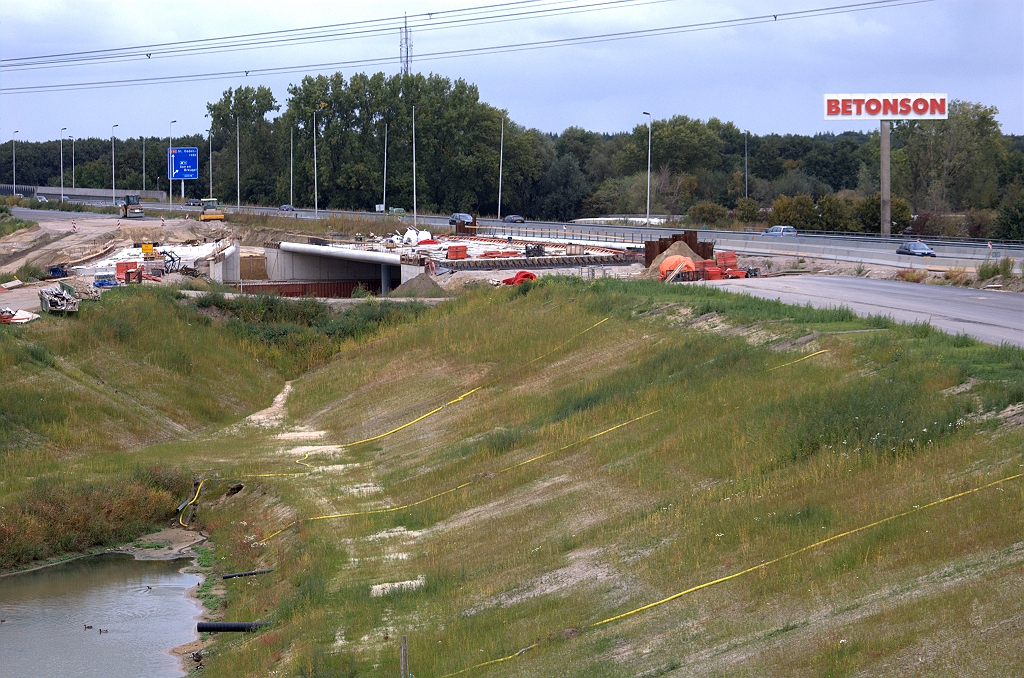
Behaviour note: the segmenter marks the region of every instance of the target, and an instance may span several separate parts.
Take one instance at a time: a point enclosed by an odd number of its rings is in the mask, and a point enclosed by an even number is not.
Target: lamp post
[[[416,154],[415,131],[415,114],[416,106],[412,105],[412,148],[413,170],[414,207],[414,228],[418,229],[417,193],[416,174]]]
[[[289,196],[289,204],[294,207],[293,189],[294,179],[294,124],[290,130],[290,173]]]
[[[313,109],[313,119],[314,123],[313,130],[314,152],[314,210],[315,212],[314,217],[316,221],[318,218],[318,184],[317,147],[317,131],[318,131],[316,119],[317,111],[327,105],[323,102],[321,102]]]
[[[497,212],[497,217],[500,222],[501,219],[502,182],[503,176],[503,149],[504,127],[504,122],[505,116],[503,116],[501,122],[501,131],[499,157],[499,186]]]
[[[748,186],[749,182],[748,165],[748,144],[749,130],[744,130],[745,136],[745,164],[744,162],[745,169],[744,173],[745,181],[745,198],[749,198],[749,193]]]
[[[20,130],[14,130],[12,134],[12,196],[17,194],[16,173],[16,153],[15,136]]]
[[[647,175],[647,209],[646,224],[650,226],[650,196],[651,174],[651,160],[652,138],[653,117],[651,113],[645,111],[643,114],[649,116],[649,145],[648,152]]]
[[[172,132],[173,124],[177,122],[176,120],[169,121],[168,152],[168,156],[167,160],[168,164],[168,175],[169,179],[168,192],[168,199],[169,211],[172,211],[173,193],[173,168],[171,151],[173,147],[172,140]]]
[[[146,139],[144,135],[142,138],[142,151],[143,149],[142,158],[143,180],[143,190],[145,193],[146,187]]]
[[[239,119],[236,112],[236,211],[240,211],[240,134]]]
[[[383,194],[382,199],[383,213],[386,214],[386,191],[387,169],[388,132],[388,124],[385,123],[384,153],[383,172]]]
[[[76,187],[75,176],[75,137],[73,136],[71,137],[72,143],[72,169],[73,189],[77,188]]]
[[[112,202],[116,207],[116,175],[115,164],[114,141],[114,129],[120,125],[114,124],[111,129],[111,142],[112,164]]]
[[[60,131],[61,138],[60,141],[60,161],[61,183],[61,202],[63,203],[65,199],[64,192],[64,179],[63,156],[63,132],[68,128],[62,127]]]
[[[213,198],[213,193],[212,189],[213,185],[212,179],[213,179],[212,150],[212,119],[211,122],[211,126],[208,132],[209,160],[209,197]]]

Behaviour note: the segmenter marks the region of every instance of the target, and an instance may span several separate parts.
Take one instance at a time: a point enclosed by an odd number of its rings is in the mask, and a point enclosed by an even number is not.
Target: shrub
[[[38,266],[26,263],[24,264],[15,271],[15,275],[19,280],[26,281],[33,279],[41,279],[45,276],[45,272]]]
[[[965,267],[954,267],[947,270],[943,275],[944,279],[955,285],[964,285],[969,283],[969,275]]]
[[[853,219],[852,203],[834,194],[827,194],[818,199],[817,206],[821,229],[828,231],[856,231],[860,230],[859,224]]]
[[[986,259],[977,269],[977,278],[979,282],[987,280],[992,278],[999,274],[999,264]]]
[[[880,233],[880,220],[881,202],[879,192],[853,203],[853,215],[861,230],[871,233]],[[893,198],[891,202],[891,220],[896,223],[892,226],[892,233],[902,232],[913,225],[912,214],[908,201],[899,198]]]
[[[927,276],[927,272],[922,269],[901,269],[897,271],[897,278],[902,281],[916,283],[922,282]]]
[[[737,201],[736,213],[737,217],[741,222],[752,223],[761,220],[761,213],[757,201],[747,198],[742,198]]]
[[[998,264],[999,275],[1003,276],[1004,278],[1012,276],[1015,267],[1016,261],[1015,259],[1008,257],[1002,257]]]
[[[696,223],[704,223],[712,225],[725,218],[728,214],[728,210],[724,207],[713,202],[704,200],[696,203],[688,210],[688,216]]]
[[[1001,239],[1014,240],[1024,240],[1024,195],[1011,203],[1004,205],[999,211],[994,223],[994,237]]]

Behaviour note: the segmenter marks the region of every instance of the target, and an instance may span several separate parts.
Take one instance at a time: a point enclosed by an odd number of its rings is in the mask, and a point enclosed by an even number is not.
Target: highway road
[[[865,234],[836,235],[818,234],[803,234],[793,237],[768,237],[756,232],[702,230],[697,233],[701,241],[715,240],[718,250],[732,250],[752,256],[800,257],[942,271],[956,266],[974,270],[983,260],[1009,257],[1024,263],[1024,243],[995,244],[991,249],[983,242],[949,241],[927,238],[923,239],[937,252],[938,257],[925,259],[895,254],[895,249],[909,238],[886,238]],[[622,246],[642,249],[644,242],[679,233],[684,229],[633,225],[603,225],[551,222],[531,222],[524,224],[509,224],[493,219],[478,219],[479,234],[505,238],[548,240],[564,240],[608,246]],[[283,213],[272,207],[243,207],[238,211],[299,219],[313,219],[314,210],[303,209]],[[332,216],[360,218],[375,221],[383,218],[380,213],[336,210],[319,210],[320,219]],[[416,219],[420,230],[449,229],[448,216],[422,215]],[[368,225],[368,230],[404,230],[412,225],[413,217],[407,213],[401,222],[391,221]],[[28,219],[44,219],[39,210],[16,209],[16,215]],[[76,214],[47,211],[51,218],[68,220]],[[167,203],[150,203],[145,206],[155,210],[167,210]],[[174,210],[198,213],[199,209],[173,204]],[[237,210],[229,205],[222,208],[229,213]]]
[[[846,306],[860,316],[885,315],[902,322],[927,322],[937,328],[953,334],[963,333],[992,344],[1008,343],[1024,347],[1024,294],[839,276],[794,276],[782,278],[761,278],[715,281],[706,283],[727,290],[799,305],[809,304],[818,308]]]

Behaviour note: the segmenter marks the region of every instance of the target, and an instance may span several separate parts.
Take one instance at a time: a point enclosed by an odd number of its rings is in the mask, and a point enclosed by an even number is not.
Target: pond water
[[[201,581],[197,575],[178,572],[191,563],[188,559],[161,561],[136,560],[129,554],[104,554],[0,579],[0,639],[0,676],[22,677],[93,676],[111,678],[144,676],[154,678],[183,676],[178,659],[167,650],[196,639],[195,622],[202,609],[184,593]]]

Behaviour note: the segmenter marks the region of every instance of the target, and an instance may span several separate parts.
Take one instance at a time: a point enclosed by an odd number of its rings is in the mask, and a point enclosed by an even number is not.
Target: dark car
[[[472,223],[473,219],[472,215],[465,213],[453,213],[449,220],[449,225],[453,226],[457,224],[457,222],[462,222],[468,224]]]
[[[797,236],[797,231],[793,226],[785,225],[775,225],[764,231],[761,235],[770,236]]]
[[[525,218],[519,215],[508,215],[501,221],[508,223],[525,223]]]
[[[295,207],[289,204],[284,204],[279,207],[278,210],[283,212],[294,211],[295,211]]]
[[[195,207],[201,206],[202,204],[200,200],[196,198],[189,198],[185,204],[186,206]]]
[[[902,255],[926,257],[936,257],[935,251],[921,241],[901,244],[896,251],[897,255]]]

